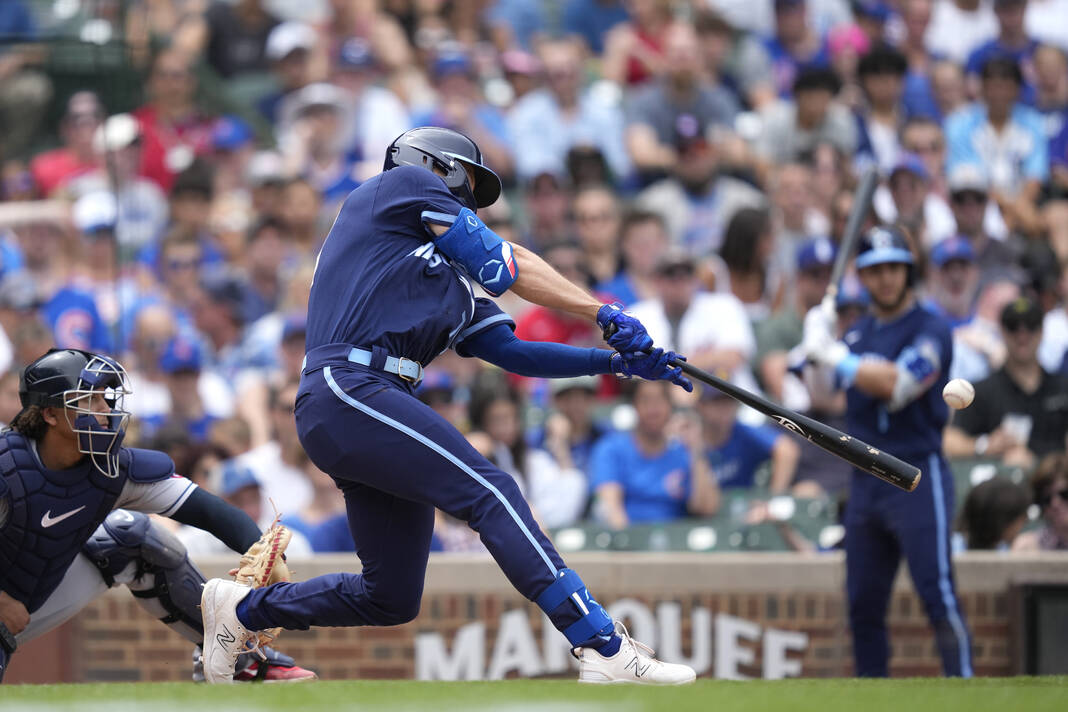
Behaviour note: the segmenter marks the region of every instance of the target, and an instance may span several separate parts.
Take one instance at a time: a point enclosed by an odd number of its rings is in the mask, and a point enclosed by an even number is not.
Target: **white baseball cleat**
[[[212,579],[204,584],[201,601],[204,629],[204,639],[202,656],[204,678],[209,683],[232,683],[238,656],[248,651],[250,642],[256,638],[255,632],[247,630],[237,618],[236,607],[252,589],[248,586],[221,579]]]
[[[621,645],[616,654],[610,657],[602,656],[597,650],[590,648],[578,648],[575,653],[579,660],[579,682],[594,684],[618,684],[679,685],[693,683],[696,677],[695,671],[686,665],[667,663],[657,660],[652,649],[641,643],[633,640],[621,622],[615,621],[615,631],[621,638]]]

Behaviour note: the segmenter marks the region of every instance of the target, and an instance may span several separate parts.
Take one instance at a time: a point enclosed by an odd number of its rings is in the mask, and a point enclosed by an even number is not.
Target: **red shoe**
[[[270,683],[293,683],[314,680],[318,677],[315,672],[296,666],[287,666],[273,665],[259,661],[255,661],[244,670],[234,675],[234,682],[255,682],[260,681]]]

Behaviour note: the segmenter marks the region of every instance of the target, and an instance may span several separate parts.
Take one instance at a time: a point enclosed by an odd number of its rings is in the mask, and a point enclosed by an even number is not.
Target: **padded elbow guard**
[[[515,282],[518,272],[511,245],[503,240],[483,223],[471,209],[463,208],[457,216],[424,210],[421,217],[425,223],[450,226],[446,232],[433,238],[436,247],[448,257],[462,266],[472,278],[476,281],[492,296],[500,296]]]

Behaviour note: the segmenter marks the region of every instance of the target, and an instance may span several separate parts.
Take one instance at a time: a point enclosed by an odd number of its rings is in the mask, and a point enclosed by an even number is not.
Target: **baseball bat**
[[[878,185],[879,174],[877,168],[872,166],[864,172],[854,194],[851,209],[843,233],[829,283],[821,305],[830,319],[835,313],[835,303],[841,280],[869,210],[874,193]]]
[[[673,361],[672,365],[680,367],[685,374],[716,389],[771,418],[784,428],[799,435],[830,453],[871,474],[905,491],[913,491],[920,481],[921,472],[918,468],[845,433],[808,417],[785,408],[730,383],[684,361]]]

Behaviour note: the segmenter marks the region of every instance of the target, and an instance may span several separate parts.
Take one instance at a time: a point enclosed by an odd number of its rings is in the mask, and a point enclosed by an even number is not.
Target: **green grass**
[[[926,709],[938,712],[1036,712],[1068,709],[1068,677],[1040,678],[989,678],[966,681],[937,679],[881,680],[702,681],[683,688],[618,687],[588,686],[566,681],[518,681],[453,683],[396,681],[392,682],[323,682],[294,685],[262,685],[210,686],[187,683],[96,684],[0,686],[0,710],[77,710],[81,712],[125,712],[129,710],[207,712],[354,710],[501,712],[519,710],[562,712],[566,710],[636,712],[643,710],[722,712],[763,711],[774,712],[919,712]]]

